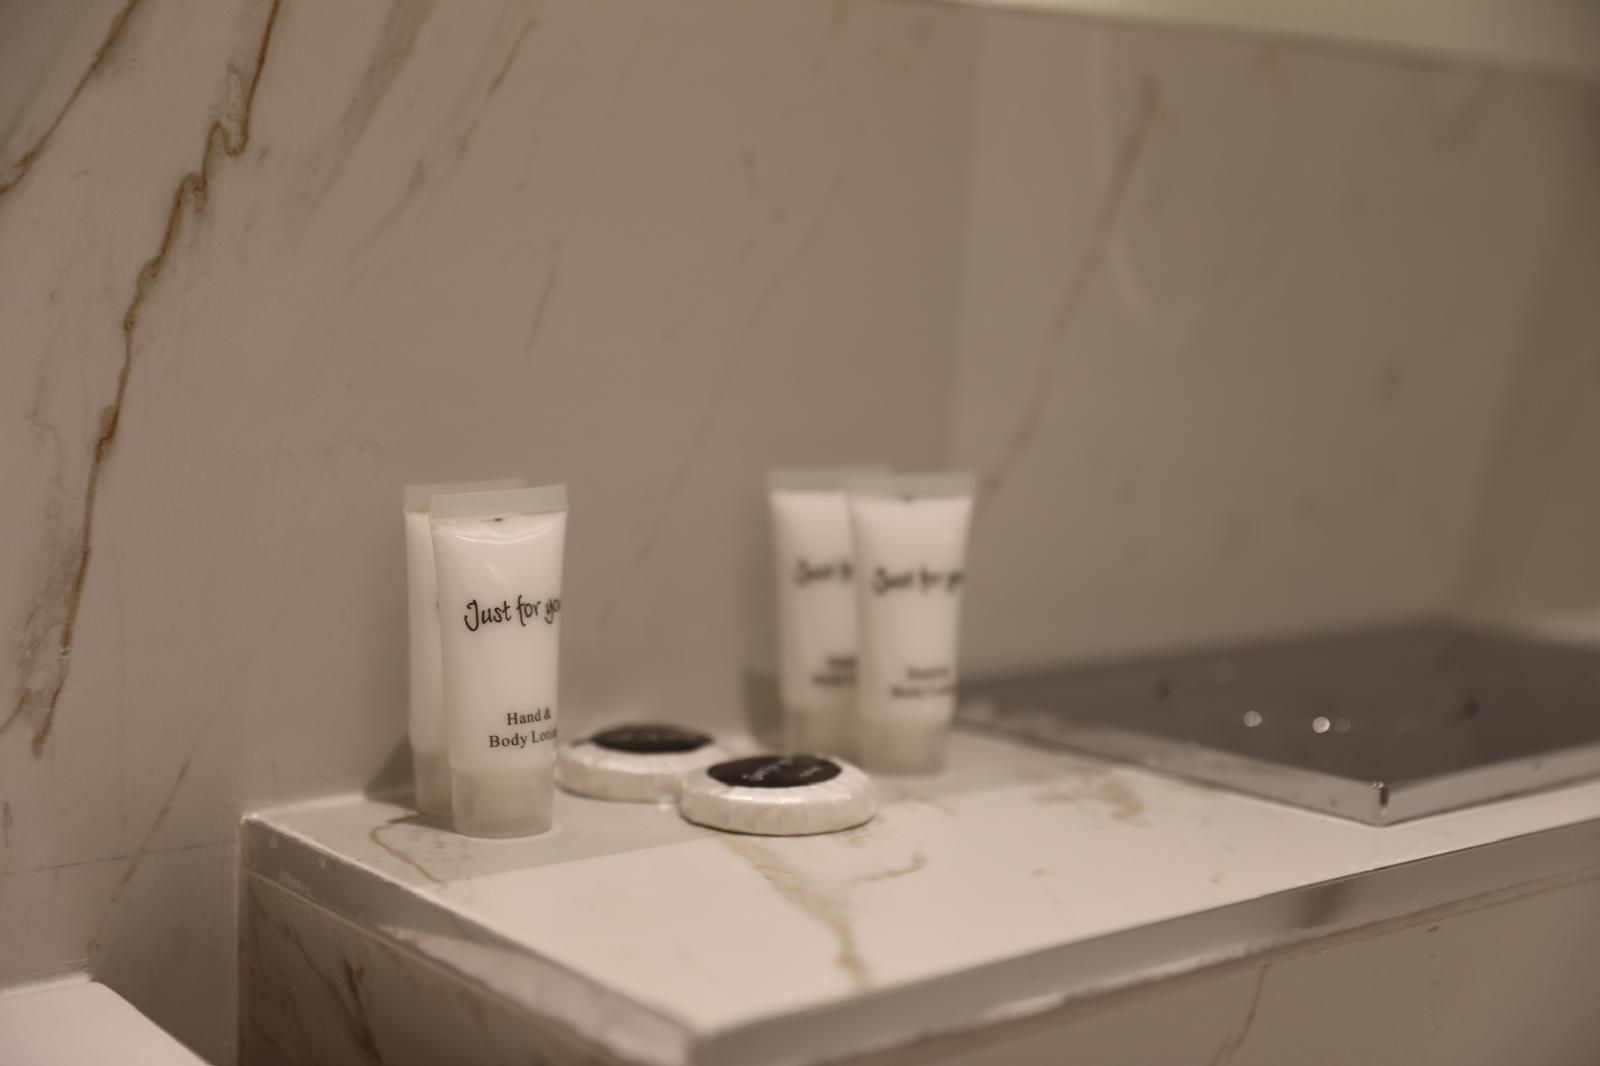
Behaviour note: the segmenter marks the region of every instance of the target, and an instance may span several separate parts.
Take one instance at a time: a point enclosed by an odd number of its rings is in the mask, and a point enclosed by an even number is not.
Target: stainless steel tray
[[[962,722],[1048,745],[1087,751],[1372,825],[1389,824],[1600,774],[1600,650],[1448,625],[1424,625],[1183,653],[973,683],[964,687]]]

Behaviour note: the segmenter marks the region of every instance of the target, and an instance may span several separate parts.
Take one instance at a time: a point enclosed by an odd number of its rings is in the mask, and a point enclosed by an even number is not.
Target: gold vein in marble
[[[561,249],[560,242],[556,242],[550,253],[550,264],[545,281],[535,306],[527,337],[523,346],[524,352],[531,354],[538,340],[551,299],[558,282],[561,257]]]
[[[771,273],[742,320],[688,444],[669,477],[667,490],[653,512],[638,547],[623,565],[614,588],[595,610],[591,637],[605,632],[637,573],[653,555],[656,545],[722,412],[735,380],[752,354],[754,335],[795,273],[807,261],[829,222],[833,203],[844,183],[842,175],[836,176],[822,194],[820,204],[806,232],[799,239],[790,255]]]
[[[1120,821],[1134,821],[1145,809],[1142,799],[1127,785],[1113,778],[1095,776],[1079,784],[1067,785],[1033,794],[1031,798],[1038,804],[1095,804],[1104,807],[1113,819]]]
[[[1107,188],[1094,218],[1086,248],[1061,297],[1051,321],[1022,414],[990,469],[980,477],[978,504],[980,511],[999,493],[1015,464],[1029,447],[1041,424],[1053,387],[1056,347],[1069,336],[1078,314],[1110,250],[1129,187],[1160,108],[1159,84],[1148,75],[1141,83],[1138,108],[1121,143]]]
[[[855,991],[865,991],[873,985],[870,973],[860,954],[852,923],[842,902],[812,888],[801,873],[786,863],[770,848],[747,838],[724,838],[727,846],[751,865],[789,904],[830,932],[836,941],[835,964],[845,973]]]
[[[1243,1045],[1249,1036],[1254,1024],[1262,1001],[1265,984],[1271,964],[1263,966],[1257,973],[1253,991],[1243,1021],[1238,1030],[1227,1037],[1213,1056],[1209,1066],[1223,1066],[1232,1060],[1235,1054]]]
[[[377,1064],[383,1060],[365,1002],[366,969],[340,954],[341,979],[336,979],[322,968],[307,947],[298,929],[286,922],[274,921],[253,890],[246,893],[251,912],[248,928],[253,958],[249,963],[260,977],[267,977],[264,968],[265,955],[261,949],[260,930],[264,927],[273,931],[297,952],[309,973],[321,987],[326,999],[335,1009],[335,1015],[365,1060]],[[299,1025],[293,996],[284,981],[280,1006]]]
[[[928,861],[925,851],[919,847],[914,850],[907,863],[863,876],[860,881],[868,883],[898,879],[917,873],[926,868]]]
[[[140,844],[132,856],[107,905],[107,911],[112,907],[136,874],[156,835],[171,812],[178,792],[190,772],[194,756],[192,751],[182,763],[165,799]]]
[[[87,86],[102,69],[121,41],[132,17],[145,0],[130,0],[113,18],[106,34],[91,61],[75,85],[60,110],[32,146],[12,164],[14,172],[8,180],[0,180],[0,198],[4,196],[21,184]]]
[[[428,189],[431,199],[438,192],[437,183],[429,190],[429,180],[443,175],[465,158],[484,115],[507,79],[528,37],[539,24],[537,18],[531,16],[517,31],[498,68],[488,79],[483,92],[472,107],[470,118],[460,132],[442,140],[436,149],[425,153],[414,161],[406,184],[397,199],[385,209],[373,225],[354,241],[350,258],[357,261],[364,260],[372,249]],[[352,145],[346,144],[332,173],[318,198],[327,193]],[[507,28],[504,33],[496,32],[493,40],[500,41],[510,32]],[[353,279],[343,287],[346,294],[353,286]],[[502,26],[510,22],[504,12],[501,18]],[[364,276],[365,270],[353,274],[354,280]]]
[[[433,10],[435,0],[395,0],[386,16],[357,88],[341,116],[337,139],[338,147],[315,195],[315,201],[320,203],[336,182],[349,156],[361,139],[381,103],[410,58],[423,25]]]
[[[45,579],[45,594],[64,586],[63,603],[52,609],[40,602],[30,614],[28,628],[34,645],[59,624],[58,654],[40,659],[31,650],[19,665],[19,689],[11,713],[0,727],[1,735],[22,717],[33,723],[32,751],[35,758],[42,757],[54,725],[60,699],[69,675],[76,628],[92,557],[92,539],[100,483],[118,435],[135,353],[135,332],[146,303],[170,258],[189,207],[197,217],[204,211],[218,160],[238,158],[248,146],[254,101],[283,0],[272,0],[249,70],[229,69],[230,104],[207,130],[199,168],[184,175],[176,187],[159,247],[138,272],[132,297],[122,319],[123,351],[111,403],[102,411],[85,482],[83,516],[64,570]],[[126,24],[125,17],[102,48],[114,47]]]
[[[469,124],[457,140],[457,161],[465,157],[487,110],[501,89],[521,53],[523,46],[533,29],[538,28],[539,22],[536,17],[530,17],[519,30],[506,54],[489,83],[483,97],[474,112]]]
[[[394,817],[372,828],[369,832],[369,840],[396,859],[415,870],[431,883],[439,887],[443,887],[448,883],[403,849],[385,840],[381,834],[397,825],[420,823],[420,815],[410,814]]]

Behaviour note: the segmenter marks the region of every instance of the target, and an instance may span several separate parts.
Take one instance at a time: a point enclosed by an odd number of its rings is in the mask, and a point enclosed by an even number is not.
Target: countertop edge
[[[453,910],[426,891],[342,856],[277,823],[266,813],[246,817],[242,827],[244,868],[489,991],[623,1061],[659,1066],[803,1066],[949,1039],[988,1029],[1023,1024],[1183,977],[1265,962],[1347,939],[1373,936],[1600,876],[1600,819],[1586,820],[1403,862],[1047,948],[793,1012],[755,1018],[711,1034],[556,963]],[[486,982],[478,964],[537,967],[538,980]],[[511,990],[541,988],[546,997],[519,998]]]
[[[645,1066],[687,1066],[698,1061],[704,1037],[685,1022],[593,980],[461,914],[427,892],[331,850],[272,820],[270,811],[247,814],[240,824],[242,870],[321,908],[458,979],[508,1003],[545,1023],[565,1029],[571,1038],[616,1061]],[[537,979],[508,984],[483,971],[499,963],[536,968]]]
[[[731,1066],[759,1062],[766,1066],[806,1066],[960,1037],[984,1029],[1031,1022],[1103,1000],[1120,999],[1171,981],[1265,964],[1300,953],[1409,928],[1600,877],[1600,819],[1592,819],[1353,874],[985,964],[960,973],[866,993],[849,1001],[754,1021],[716,1035],[708,1042],[706,1066]],[[937,1026],[874,1036],[866,1019],[909,1011],[914,1000],[916,1013],[941,1019]],[[773,1057],[773,1047],[804,1047],[804,1056]]]

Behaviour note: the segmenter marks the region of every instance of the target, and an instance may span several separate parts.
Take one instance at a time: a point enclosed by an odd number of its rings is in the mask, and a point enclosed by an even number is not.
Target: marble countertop
[[[246,824],[244,861],[251,870],[575,1032],[623,1059],[655,1064],[725,1061],[787,1063],[854,1053],[1049,1009],[1065,999],[1180,968],[1186,938],[1175,933],[1148,940],[1138,961],[1122,947],[1090,964],[1089,945],[1118,945],[1117,935],[1204,913],[1238,913],[1239,904],[1600,818],[1600,781],[1388,827],[1374,828],[1108,764],[961,733],[954,744],[951,769],[938,778],[882,782],[884,809],[867,827],[830,836],[780,839],[723,835],[686,824],[673,809],[558,797],[556,831],[516,842],[473,840],[430,826],[404,806],[363,797],[344,797],[260,813]],[[1421,898],[1409,891],[1403,910],[1415,910]],[[1368,907],[1366,919],[1394,917]]]

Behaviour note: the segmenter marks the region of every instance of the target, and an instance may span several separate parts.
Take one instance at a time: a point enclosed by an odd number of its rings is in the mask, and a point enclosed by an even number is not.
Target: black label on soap
[[[681,753],[694,751],[712,743],[712,737],[699,732],[669,725],[655,724],[630,724],[604,730],[590,737],[589,741],[597,746],[611,750],[640,754]]]
[[[738,787],[775,789],[803,787],[822,783],[838,776],[842,770],[838,764],[824,758],[806,755],[779,756],[775,755],[763,755],[732,760],[715,765],[707,771],[712,778],[723,784]]]

